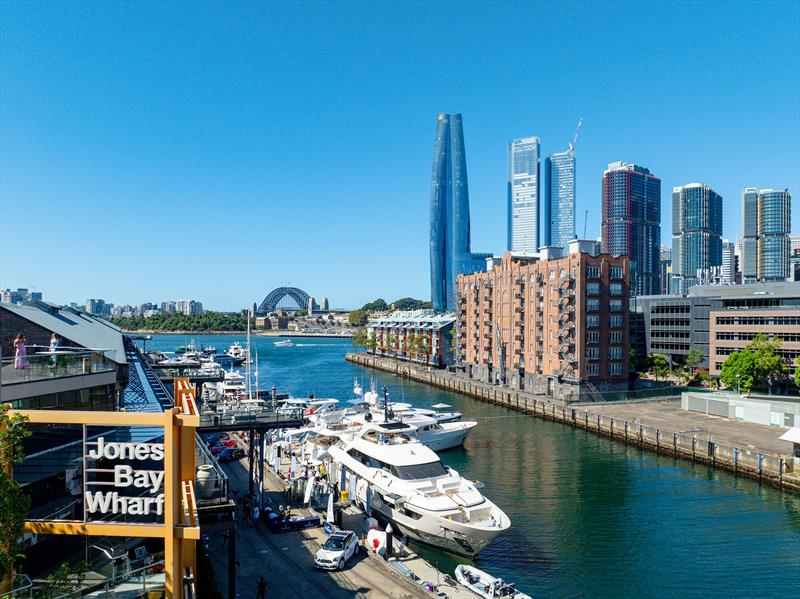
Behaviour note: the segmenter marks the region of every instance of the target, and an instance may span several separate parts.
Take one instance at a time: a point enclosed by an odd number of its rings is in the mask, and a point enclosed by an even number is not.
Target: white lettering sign
[[[134,497],[121,495],[117,492],[85,491],[86,513],[93,514],[152,515],[159,516],[163,515],[164,505],[164,493],[158,493],[164,482],[164,470],[136,470],[130,465],[118,464],[113,467],[113,487],[118,488],[132,488],[145,490],[154,496],[144,496]],[[145,460],[164,461],[164,445],[157,443],[107,442],[103,437],[98,437],[95,448],[86,453],[88,458],[95,461],[103,459],[110,460]],[[86,485],[92,485],[91,481]]]

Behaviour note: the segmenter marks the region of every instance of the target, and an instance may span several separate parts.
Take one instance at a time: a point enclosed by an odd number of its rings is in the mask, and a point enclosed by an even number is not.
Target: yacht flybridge
[[[414,539],[466,556],[474,556],[502,532],[510,527],[509,517],[492,502],[481,494],[476,484],[462,477],[454,470],[443,465],[435,453],[412,436],[416,427],[400,422],[390,422],[383,425],[366,422],[353,434],[340,434],[341,442],[330,446],[329,454],[338,465],[340,478],[357,477],[355,485],[350,481],[351,488],[355,487],[355,501],[376,515],[391,522],[402,533]]]

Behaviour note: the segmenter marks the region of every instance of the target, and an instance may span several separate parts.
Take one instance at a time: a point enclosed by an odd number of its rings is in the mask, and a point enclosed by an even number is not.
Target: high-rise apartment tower
[[[567,242],[576,237],[575,224],[575,152],[572,148],[564,152],[555,153],[545,159],[545,193],[543,230],[545,246],[566,246]]]
[[[540,244],[539,222],[540,202],[540,141],[538,137],[528,137],[510,141],[508,145],[508,180],[507,184],[508,204],[508,214],[507,241],[508,249],[513,252],[537,252]]]
[[[609,163],[602,180],[602,252],[614,255],[628,255],[630,262],[630,295],[655,295],[660,293],[659,271],[661,224],[661,180],[644,167],[623,162]]]
[[[722,197],[711,188],[701,183],[693,183],[673,188],[672,199],[672,270],[671,289],[673,293],[685,294],[688,289],[708,277],[709,269],[722,265]]]

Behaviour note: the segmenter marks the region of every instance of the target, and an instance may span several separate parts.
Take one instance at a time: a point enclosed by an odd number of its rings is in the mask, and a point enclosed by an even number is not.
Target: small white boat
[[[283,340],[274,342],[274,346],[281,347],[290,347],[295,345],[291,339],[285,339],[287,340]]]
[[[486,599],[496,599],[500,598],[515,599],[532,599],[530,596],[517,590],[513,583],[507,583],[500,578],[496,578],[485,572],[472,566],[462,564],[456,567],[455,572],[455,576],[459,583],[463,585],[477,595]]]

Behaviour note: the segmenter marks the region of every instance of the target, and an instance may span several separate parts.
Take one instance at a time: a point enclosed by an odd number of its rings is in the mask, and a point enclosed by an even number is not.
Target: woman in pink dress
[[[26,340],[24,336],[20,334],[15,338],[13,343],[15,351],[14,369],[24,369],[28,367]]]

